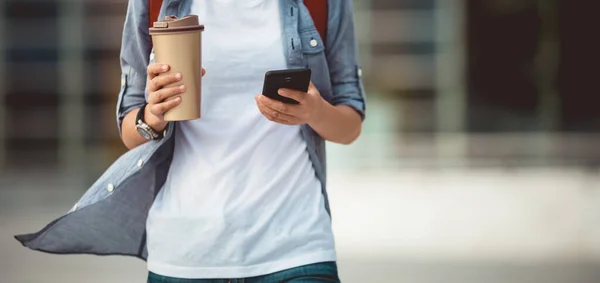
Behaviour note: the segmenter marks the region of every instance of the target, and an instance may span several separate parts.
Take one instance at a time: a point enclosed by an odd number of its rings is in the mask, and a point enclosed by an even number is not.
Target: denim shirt
[[[23,245],[32,249],[51,253],[62,254],[126,255],[147,259],[146,238],[146,217],[156,195],[163,186],[172,160],[174,145],[174,123],[169,123],[161,140],[151,141],[132,149],[117,159],[85,193],[72,209],[37,233],[15,236]],[[313,22],[309,12],[302,0],[279,0],[285,43],[284,47],[289,69],[307,67],[312,70],[312,80],[324,99],[333,105],[348,105],[357,111],[364,120],[365,106],[365,96],[360,76],[354,27],[352,0],[328,0],[329,10],[328,19],[327,42],[323,42]],[[124,27],[121,54],[122,81],[118,97],[116,116],[119,129],[122,121],[128,112],[141,106],[146,102],[146,71],[152,52],[148,28],[148,0],[130,0]],[[301,132],[317,176],[321,183],[326,209],[330,213],[326,189],[326,179],[325,140],[307,125],[303,125]],[[171,15],[182,17],[190,14],[192,0],[164,0],[159,18]]]

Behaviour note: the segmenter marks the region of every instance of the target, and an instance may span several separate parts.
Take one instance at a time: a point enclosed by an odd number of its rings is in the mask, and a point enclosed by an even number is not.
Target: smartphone
[[[278,95],[278,90],[282,88],[290,89],[307,92],[309,87],[311,76],[311,70],[306,68],[300,69],[292,69],[268,71],[265,76],[262,94],[272,99],[291,104],[297,104],[299,103],[295,100]]]

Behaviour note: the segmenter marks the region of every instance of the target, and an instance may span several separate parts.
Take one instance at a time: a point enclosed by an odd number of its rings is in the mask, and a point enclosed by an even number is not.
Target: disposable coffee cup
[[[180,82],[165,86],[166,88],[185,84],[188,89],[180,95],[182,99],[181,103],[177,106],[165,113],[164,117],[166,121],[174,121],[193,120],[201,117],[201,84],[202,78],[201,55],[201,36],[204,26],[199,24],[198,16],[187,16],[180,19],[174,16],[167,16],[164,22],[155,22],[150,30],[150,34],[153,42],[155,62],[170,65],[170,71],[159,76],[163,76],[176,73],[181,73],[183,78]]]

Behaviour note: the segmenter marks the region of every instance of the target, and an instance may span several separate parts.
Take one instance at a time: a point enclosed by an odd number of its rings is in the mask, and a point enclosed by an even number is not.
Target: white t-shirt
[[[160,192],[151,208],[147,222],[148,242],[148,270],[166,276],[182,278],[237,278],[259,276],[311,263],[336,260],[330,217],[325,209],[320,183],[316,176],[298,126],[281,125],[267,120],[258,110],[253,96],[261,92],[265,71],[287,68],[281,26],[279,0],[207,0],[194,2],[191,13],[199,16],[200,22],[207,27],[203,35],[203,67],[207,70],[202,87],[202,119],[177,123],[173,161],[164,187]]]

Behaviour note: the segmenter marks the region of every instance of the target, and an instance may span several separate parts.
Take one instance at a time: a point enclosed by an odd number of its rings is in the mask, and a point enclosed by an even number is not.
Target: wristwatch
[[[144,118],[145,109],[147,104],[143,105],[145,106],[142,106],[137,114],[136,119],[136,129],[141,136],[148,140],[156,140],[162,138],[162,134],[161,134],[157,132],[151,127],[147,124],[145,123]]]

